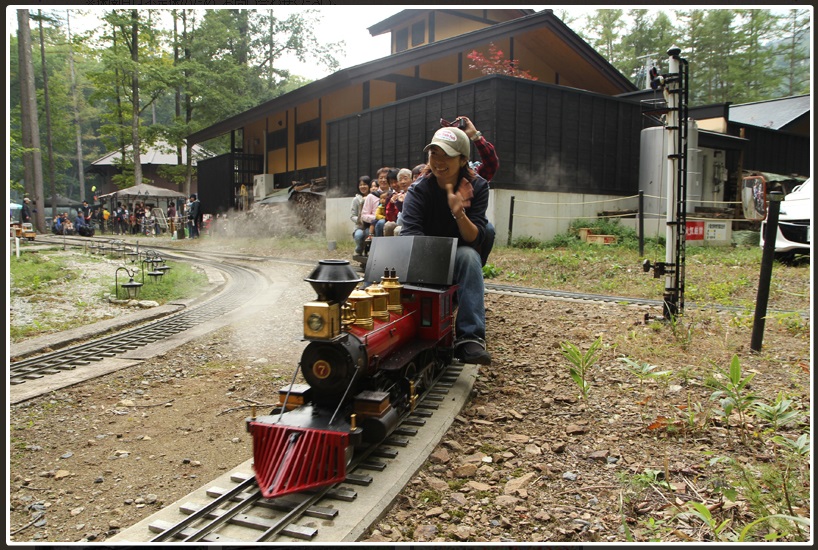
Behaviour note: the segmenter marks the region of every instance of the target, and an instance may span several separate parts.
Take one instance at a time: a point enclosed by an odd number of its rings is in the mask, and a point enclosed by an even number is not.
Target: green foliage
[[[427,489],[422,492],[419,496],[419,501],[425,503],[429,504],[438,505],[442,502],[442,495],[438,492],[433,490]]]
[[[809,319],[796,312],[769,312],[766,318],[774,321],[777,325],[782,327],[790,333],[794,335],[803,334],[809,337]]]
[[[197,295],[207,283],[207,278],[205,274],[189,265],[184,263],[166,262],[171,268],[155,283],[148,275],[144,273],[144,283],[140,290],[138,300],[146,300],[155,301],[162,304],[175,300],[182,299]],[[143,275],[140,271],[133,279],[137,282],[143,282]],[[111,280],[112,285],[109,289],[110,294],[116,296],[117,290],[113,285],[115,281]],[[124,275],[121,271],[118,281],[122,282]],[[120,288],[119,295],[123,299],[123,292]]]
[[[661,470],[647,468],[642,472],[630,476],[630,483],[641,489],[657,486],[666,490],[673,490],[669,483],[665,478],[665,473]]]
[[[801,434],[797,439],[793,440],[783,436],[779,435],[773,437],[772,441],[791,452],[799,456],[808,457],[811,451],[811,442],[808,434]]]
[[[37,294],[44,286],[60,280],[75,278],[76,274],[67,269],[67,259],[43,254],[24,254],[18,257],[10,256],[8,265],[11,279],[11,292],[17,295],[26,296]]]
[[[494,278],[500,275],[501,271],[494,264],[486,263],[482,268],[483,275],[485,279],[489,279]]]
[[[719,542],[734,542],[738,540],[736,534],[728,529],[733,520],[729,519],[720,522],[714,517],[709,509],[702,503],[695,501],[688,501],[686,505],[687,510],[676,515],[674,519],[679,518],[688,521],[693,518],[697,519],[703,523],[705,527],[709,529],[713,539]]]
[[[792,409],[793,400],[785,397],[780,391],[772,405],[759,401],[752,404],[752,413],[758,418],[765,421],[770,424],[773,431],[777,431],[781,427],[793,422],[797,422],[802,418],[802,413],[798,410]]]
[[[672,371],[667,370],[661,371],[657,371],[658,366],[649,364],[649,363],[636,361],[627,357],[623,357],[618,360],[625,363],[625,367],[628,371],[639,379],[640,387],[645,379],[655,379],[669,375]]]
[[[806,454],[792,453],[792,459],[772,464],[745,462],[722,456],[711,458],[709,465],[723,464],[728,467],[725,473],[726,479],[721,480],[716,490],[729,500],[746,500],[756,520],[730,531],[724,529],[719,533],[725,540],[742,542],[748,541],[755,528],[764,523],[769,524],[769,529],[762,539],[767,541],[774,540],[787,536],[796,540],[804,540],[804,535],[799,526],[806,520],[793,512],[795,506],[800,507],[810,502],[810,489],[808,465],[804,458]],[[711,529],[718,526],[714,517],[698,509],[695,516]],[[809,446],[808,440],[799,438],[801,446]]]
[[[512,242],[512,247],[516,248],[525,249],[541,249],[545,247],[542,242],[532,237],[526,236],[515,238]]]
[[[571,364],[569,371],[571,378],[579,388],[581,393],[581,397],[586,399],[590,388],[589,372],[598,360],[598,356],[602,347],[602,340],[599,336],[584,353],[573,343],[566,341],[561,342],[562,353],[568,360]]]
[[[746,416],[750,408],[758,399],[755,393],[749,390],[749,385],[756,373],[751,373],[743,377],[739,358],[735,354],[730,362],[729,372],[717,367],[717,371],[723,379],[715,377],[711,378],[711,385],[717,389],[710,396],[711,401],[719,401],[725,421],[729,426],[729,417],[734,411],[738,413],[742,437],[745,436]]]

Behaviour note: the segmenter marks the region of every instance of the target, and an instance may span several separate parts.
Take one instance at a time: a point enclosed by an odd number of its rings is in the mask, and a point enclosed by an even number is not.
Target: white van
[[[797,254],[810,254],[811,246],[813,207],[813,189],[811,177],[803,183],[795,187],[784,199],[781,203],[775,249],[776,258],[781,259],[793,258]],[[766,229],[766,220],[761,223],[760,245],[763,249]]]

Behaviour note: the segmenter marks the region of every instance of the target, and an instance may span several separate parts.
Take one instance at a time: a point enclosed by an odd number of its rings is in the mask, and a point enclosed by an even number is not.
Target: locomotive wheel
[[[437,365],[432,352],[426,351],[419,355],[418,362],[424,366],[420,377],[420,385],[425,389],[430,388],[433,384],[436,373],[436,369]]]

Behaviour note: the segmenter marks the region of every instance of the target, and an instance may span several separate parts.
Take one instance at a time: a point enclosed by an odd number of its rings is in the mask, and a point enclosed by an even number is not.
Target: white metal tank
[[[667,187],[667,149],[666,142],[668,131],[663,127],[653,127],[642,130],[640,140],[639,189],[644,192],[645,219],[659,218],[663,219],[667,213],[666,202],[668,192]],[[698,127],[696,121],[689,119],[688,124],[687,199],[686,204],[686,212],[690,215],[695,214],[695,207],[701,205],[702,195],[701,160],[700,151],[698,147]]]

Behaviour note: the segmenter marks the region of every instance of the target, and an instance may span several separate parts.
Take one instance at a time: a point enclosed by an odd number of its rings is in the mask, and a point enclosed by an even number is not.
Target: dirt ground
[[[781,490],[768,480],[770,469],[788,472],[788,504],[766,502],[768,512],[811,517],[809,459],[791,462],[774,435],[794,441],[810,427],[810,334],[797,321],[768,323],[761,353],[750,351],[751,325],[734,313],[689,310],[677,324],[651,319],[662,311],[616,304],[605,305],[487,294],[488,347],[494,364],[481,368],[472,397],[441,444],[367,536],[367,542],[536,542],[717,541],[761,516],[753,503]],[[72,386],[9,408],[9,543],[100,542],[196,489],[251,457],[251,441],[243,426],[251,405],[268,406],[291,375],[301,349],[296,344],[284,351],[266,323],[251,318],[135,367]],[[714,381],[726,382],[732,357],[738,358],[742,376],[755,375],[744,391],[772,405],[779,393],[790,397],[799,417],[774,429],[757,416],[724,415],[718,400],[711,400]],[[561,348],[569,342],[584,352],[598,338],[602,340],[597,362],[588,369],[588,394],[583,399]],[[690,514],[693,502],[702,503],[718,522],[730,520],[723,531]],[[810,529],[789,523],[775,528],[790,540],[811,540]],[[622,358],[657,367],[637,375]],[[295,293],[283,307],[298,312],[301,294]],[[757,540],[773,528],[764,523],[751,540]],[[754,487],[740,472],[753,472],[760,484]]]

